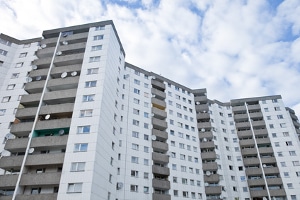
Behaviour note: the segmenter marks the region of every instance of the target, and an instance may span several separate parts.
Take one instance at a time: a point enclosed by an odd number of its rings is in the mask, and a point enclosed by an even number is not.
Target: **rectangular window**
[[[280,127],[282,128],[286,128],[287,127],[286,123],[280,123]]]
[[[99,68],[91,68],[87,69],[87,75],[96,74],[98,74]]]
[[[74,152],[86,152],[88,147],[88,144],[86,143],[78,143],[74,145]]]
[[[27,56],[27,52],[23,53],[21,53],[19,57],[22,58]]]
[[[7,55],[7,51],[0,49],[0,55],[6,56]]]
[[[105,30],[105,26],[97,26],[99,27],[95,27],[95,31],[104,30]]]
[[[138,185],[130,185],[130,191],[133,192],[138,192]]]
[[[3,96],[2,103],[9,102],[11,98],[11,96],[5,96],[4,98]]]
[[[135,163],[138,164],[138,157],[132,156],[131,157],[131,163]]]
[[[82,191],[82,183],[69,183],[68,186],[67,193],[81,193]]]
[[[6,111],[6,109],[0,109],[0,116],[4,116]]]
[[[14,79],[19,77],[19,73],[13,73],[11,77],[11,79]]]
[[[7,46],[11,46],[12,43],[8,41],[1,38],[0,39],[0,43],[6,45]]]
[[[95,95],[93,94],[91,95],[83,95],[83,102],[87,102],[94,101]]]
[[[144,193],[148,194],[149,192],[149,187],[144,186]]]
[[[292,161],[294,167],[295,166],[299,166],[300,165],[299,161]]]
[[[138,152],[139,148],[139,145],[137,144],[132,143],[132,148],[133,150],[137,150]]]
[[[7,86],[7,90],[13,90],[15,88],[15,84],[10,84]]]
[[[139,90],[135,88],[134,89],[134,93],[136,94],[140,94],[140,90]]]
[[[84,171],[85,169],[85,162],[72,162],[71,165],[71,170],[69,171],[74,172]]]
[[[17,63],[15,67],[18,68],[22,67],[23,66],[23,62],[19,62],[21,63]]]
[[[90,125],[85,125],[87,126],[78,126],[77,129],[77,133],[80,134],[89,134],[90,132]]]
[[[296,156],[296,152],[294,151],[289,151],[290,156]]]
[[[148,166],[149,164],[149,159],[144,159],[144,165]]]
[[[144,146],[144,152],[149,153],[149,147]]]
[[[144,173],[144,179],[148,179],[149,177],[149,173],[145,172]]]
[[[105,35],[97,35],[93,37],[94,42],[96,40],[103,40],[104,36]]]
[[[94,56],[89,58],[89,62],[99,62],[100,60],[100,56]]]
[[[139,121],[134,119],[133,120],[133,125],[138,126],[139,126]]]
[[[92,46],[91,51],[95,51],[102,50],[102,45],[95,45],[97,46]]]
[[[134,83],[138,85],[140,85],[140,81],[136,79],[134,79]]]
[[[80,110],[80,116],[78,117],[91,117],[93,112],[93,110],[92,109],[89,109],[85,110]]]
[[[132,132],[132,137],[139,138],[139,132],[133,131]]]
[[[85,87],[87,88],[92,87],[96,87],[96,85],[97,81],[89,81],[85,82]]]

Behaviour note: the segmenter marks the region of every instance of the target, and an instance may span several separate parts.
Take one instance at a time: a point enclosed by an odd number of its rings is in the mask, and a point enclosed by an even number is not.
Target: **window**
[[[288,137],[289,136],[289,132],[283,132],[283,136],[286,137]]]
[[[100,60],[100,56],[94,56],[89,58],[89,62],[99,62]]]
[[[178,196],[178,190],[174,190],[173,192],[174,196]]]
[[[85,162],[72,162],[71,165],[71,170],[69,171],[74,172],[84,171],[85,169]]]
[[[282,128],[286,128],[287,127],[286,123],[280,123],[280,127]]]
[[[138,192],[138,185],[130,185],[130,191],[133,192]]]
[[[267,116],[267,120],[271,120],[271,116]]]
[[[268,108],[264,108],[265,113],[266,112],[269,112],[269,109]]]
[[[144,165],[148,166],[149,164],[149,159],[144,159]]]
[[[287,183],[288,190],[289,189],[293,189],[293,184],[291,183]]]
[[[149,107],[149,103],[148,102],[144,102],[144,107]]]
[[[91,95],[83,95],[83,102],[87,102],[94,101],[94,99],[95,95],[93,94]]]
[[[99,68],[91,68],[87,69],[87,75],[96,74],[98,74]]]
[[[134,74],[135,72],[135,76],[136,75],[140,76],[140,72],[135,70]]]
[[[188,198],[189,197],[188,192],[189,191],[183,191],[183,196],[184,198]]]
[[[269,126],[272,130],[274,127],[274,125],[273,124],[269,124]]]
[[[182,184],[187,184],[187,179],[186,178],[182,178]]]
[[[19,63],[17,63],[15,67],[18,68],[22,67],[23,66],[23,62]]]
[[[140,90],[139,90],[135,88],[134,89],[134,93],[136,94],[140,94]]]
[[[19,77],[19,73],[13,73],[11,77],[11,79],[14,79]]]
[[[0,55],[6,56],[7,55],[7,51],[0,49]]]
[[[134,79],[134,83],[138,85],[140,85],[140,81],[136,79]]]
[[[297,200],[297,196],[295,195],[291,195],[291,200]]]
[[[296,156],[296,152],[294,151],[289,151],[290,156]]]
[[[284,177],[289,177],[289,172],[284,172]]]
[[[78,117],[91,117],[93,112],[93,110],[92,109],[89,109],[85,110],[80,110],[80,116]]]
[[[133,114],[139,115],[139,110],[137,109],[133,109]]]
[[[172,164],[172,170],[177,170],[177,165],[176,164]]]
[[[279,147],[280,146],[279,142],[275,142],[275,147]]]
[[[181,170],[182,172],[186,172],[186,166],[181,166]]]
[[[247,187],[243,187],[243,192],[248,192],[248,188]]]
[[[138,126],[139,126],[139,121],[134,119],[133,120],[133,125]]]
[[[148,179],[149,177],[149,173],[145,172],[144,173],[144,179]]]
[[[281,157],[283,156],[283,153],[281,152],[277,152],[278,156]]]
[[[149,84],[145,83],[144,82],[144,87],[147,88],[149,87]]]
[[[82,183],[69,183],[68,186],[67,193],[81,193],[82,191]]]
[[[39,194],[41,192],[41,188],[32,188],[31,190],[31,194]]]
[[[277,137],[277,134],[276,133],[272,133],[272,137],[275,138]]]
[[[282,167],[286,167],[286,163],[284,162],[280,162],[280,163]]]
[[[74,145],[74,152],[86,152],[88,147],[88,144],[86,143],[78,143]]]
[[[280,107],[274,107],[275,112],[276,111],[280,111]]]
[[[138,157],[132,156],[131,157],[131,163],[135,163],[138,164]]]
[[[300,171],[297,171],[296,173],[297,177],[300,177]]]
[[[139,132],[133,131],[132,132],[132,137],[139,138]]]
[[[105,30],[105,26],[97,26],[99,27],[95,27],[95,31],[104,30]]]
[[[89,81],[85,82],[85,87],[87,88],[92,87],[96,87],[96,85],[97,81]]]
[[[132,101],[136,104],[139,104],[140,102],[140,100],[135,98],[134,97],[134,101]]]
[[[145,134],[144,135],[144,140],[148,140],[147,141],[149,140],[149,135]]]
[[[131,177],[138,177],[138,171],[134,170],[131,170]]]
[[[5,96],[7,97],[3,97],[2,102],[2,103],[9,102],[11,98],[11,96]]]
[[[97,46],[92,46],[91,51],[95,51],[102,50],[102,45],[95,45]]]
[[[77,129],[77,133],[80,134],[86,134],[90,133],[90,125],[87,125],[83,126],[78,126]]]
[[[0,43],[6,45],[7,46],[11,46],[12,43],[8,41],[1,38],[0,39]]]
[[[97,35],[93,37],[93,40],[102,40],[104,36],[105,35]]]
[[[134,144],[133,142],[132,147],[133,148],[131,149],[136,150],[138,151],[139,149],[139,145],[138,144]]]
[[[149,187],[144,186],[144,193],[147,193],[148,195],[149,191]]]
[[[4,116],[6,111],[6,109],[0,109],[0,116]]]
[[[21,53],[19,57],[22,58],[27,56],[27,52],[23,53]]]
[[[15,88],[15,84],[10,84],[7,86],[7,90],[13,90]]]
[[[292,161],[294,167],[295,166],[299,166],[300,165],[299,161]]]
[[[149,147],[144,146],[144,152],[149,153]]]
[[[277,115],[278,120],[279,119],[283,119],[283,115]]]
[[[293,146],[292,141],[286,141],[286,146]]]

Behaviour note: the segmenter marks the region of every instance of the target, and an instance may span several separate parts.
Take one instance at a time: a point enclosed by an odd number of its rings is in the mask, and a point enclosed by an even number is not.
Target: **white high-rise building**
[[[232,100],[224,103],[207,98],[206,89],[191,89],[173,81],[125,62],[125,53],[112,21],[99,22],[44,31],[42,38],[19,40],[0,34],[0,153],[0,200],[63,199],[147,200],[194,199],[210,200],[215,199],[242,200],[293,200],[300,199],[300,149],[298,136],[300,124],[293,110],[286,108],[280,95]]]

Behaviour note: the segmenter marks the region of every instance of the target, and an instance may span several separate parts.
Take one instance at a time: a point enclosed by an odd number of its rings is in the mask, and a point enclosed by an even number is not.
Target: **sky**
[[[32,0],[28,1],[20,0],[0,0],[1,25],[0,32],[19,39],[25,39],[41,37],[42,31],[62,27],[107,20],[113,20],[126,53],[126,62],[156,73],[175,81],[192,89],[207,88],[208,98],[226,102],[232,99],[282,94],[285,104],[295,110],[298,116],[300,116],[300,13],[300,0],[156,0]]]

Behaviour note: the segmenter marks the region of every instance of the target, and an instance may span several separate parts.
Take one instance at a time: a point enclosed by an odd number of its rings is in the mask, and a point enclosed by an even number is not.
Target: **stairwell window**
[[[89,109],[85,110],[81,110],[80,112],[80,116],[78,117],[92,117],[93,110],[92,109]]]
[[[74,152],[86,152],[88,147],[88,144],[86,143],[78,143],[74,145]]]
[[[85,87],[88,88],[92,87],[96,87],[96,85],[97,81],[89,81],[85,82]]]
[[[77,129],[77,133],[80,134],[89,134],[90,132],[90,125],[85,125],[87,126],[78,126]]]
[[[83,95],[83,102],[87,102],[94,101],[95,95],[93,94],[91,95]]]
[[[90,57],[89,60],[89,62],[100,62],[100,56],[93,56],[95,57]]]
[[[11,77],[11,79],[14,79],[19,77],[19,73],[13,73]]]
[[[82,183],[70,183],[68,184],[67,193],[81,193],[82,191]]]
[[[93,37],[93,39],[94,41],[99,40],[103,40],[104,36],[105,35],[97,35]]]
[[[99,68],[91,68],[87,69],[87,75],[96,74],[98,74]]]
[[[5,96],[4,98],[3,96],[2,103],[9,102],[11,98],[11,96]]]
[[[96,46],[92,46],[91,51],[95,51],[102,50],[102,45],[94,45]]]
[[[95,27],[95,31],[104,30],[105,30],[105,26],[97,26],[99,27]]]
[[[6,56],[7,55],[7,51],[0,49],[0,55]]]
[[[19,57],[22,58],[27,56],[27,52],[23,53],[21,53]]]
[[[85,171],[85,162],[73,162],[71,163],[71,167],[70,171],[72,172],[76,172]]]

